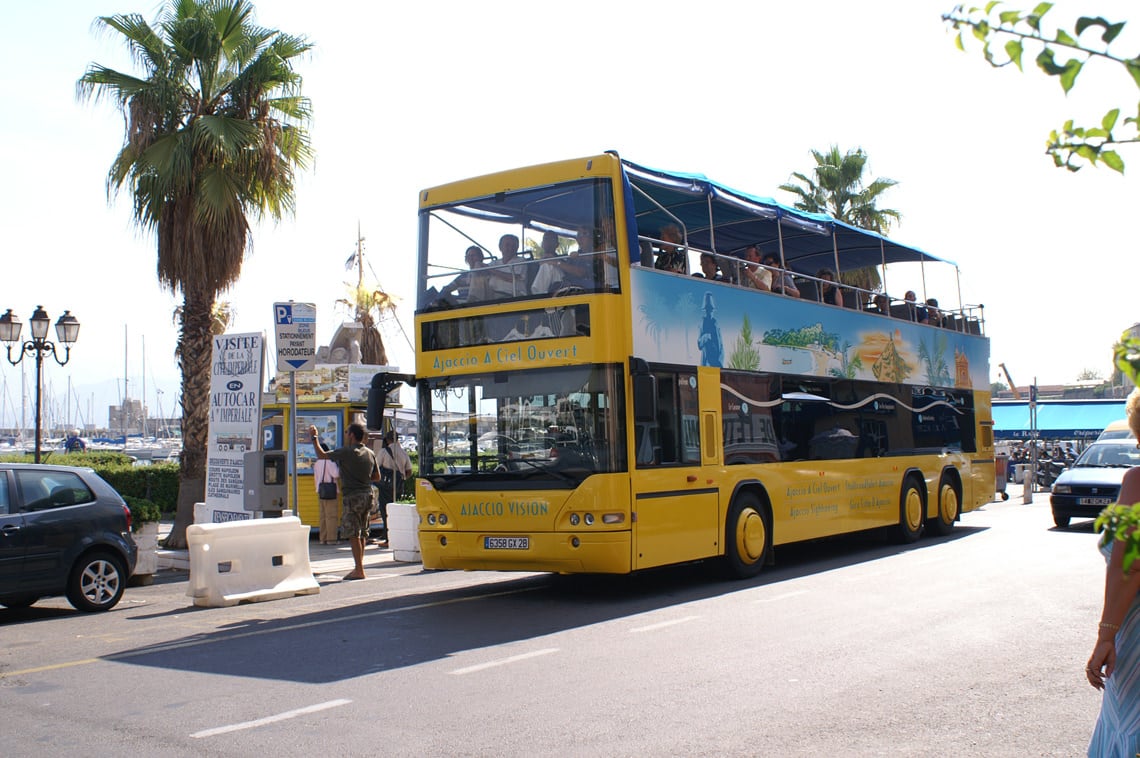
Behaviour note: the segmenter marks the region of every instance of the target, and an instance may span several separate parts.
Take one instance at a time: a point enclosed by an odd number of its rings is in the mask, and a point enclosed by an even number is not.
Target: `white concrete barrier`
[[[190,573],[187,594],[197,606],[224,607],[239,603],[278,599],[295,595],[319,593],[320,588],[311,571],[309,556],[309,528],[296,517],[282,517],[214,524],[196,524],[188,526],[186,533],[190,554]]]
[[[391,503],[387,505],[388,519],[388,537],[389,545],[393,551],[393,560],[405,562],[418,562],[422,560],[420,549],[418,533],[419,529],[419,517],[415,504],[403,503]]]

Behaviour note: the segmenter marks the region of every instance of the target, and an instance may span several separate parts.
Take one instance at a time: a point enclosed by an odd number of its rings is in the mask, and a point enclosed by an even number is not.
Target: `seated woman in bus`
[[[822,302],[842,307],[844,304],[841,291],[835,283],[836,279],[834,272],[827,268],[822,268],[816,273],[816,278],[820,280],[819,289]]]
[[[867,308],[868,312],[877,313],[888,316],[890,315],[890,299],[885,293],[878,293],[873,296],[872,304]]]
[[[687,263],[683,248],[679,245],[684,241],[680,229],[676,224],[668,224],[660,229],[659,236],[663,243],[658,251],[654,264],[654,268],[681,273],[686,273]]]
[[[781,268],[779,259],[774,253],[769,253],[763,256],[763,264],[772,270],[772,280],[771,291],[778,292],[796,298],[800,297],[800,293],[798,289],[795,285],[791,273]]]
[[[744,263],[740,264],[738,281],[740,285],[765,291],[771,291],[772,273],[760,265],[760,254],[757,245],[750,245],[743,250]]]
[[[475,302],[487,299],[488,293],[488,283],[487,272],[479,270],[485,268],[483,251],[479,246],[471,245],[465,252],[465,258],[470,270],[460,274],[450,283],[441,290],[442,294],[454,294],[463,302]]]

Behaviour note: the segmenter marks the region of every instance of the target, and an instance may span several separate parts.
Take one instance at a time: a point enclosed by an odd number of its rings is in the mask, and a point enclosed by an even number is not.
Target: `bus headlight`
[[[435,525],[437,521],[436,514],[430,512],[427,516],[427,523],[430,525]]]
[[[446,514],[442,513],[438,516],[438,521],[441,526],[448,524],[448,518]]]
[[[571,526],[577,526],[580,522],[580,516],[576,513],[571,513],[569,519]]]
[[[594,517],[592,513],[586,513],[584,517],[584,521],[587,526],[593,525],[594,521]]]

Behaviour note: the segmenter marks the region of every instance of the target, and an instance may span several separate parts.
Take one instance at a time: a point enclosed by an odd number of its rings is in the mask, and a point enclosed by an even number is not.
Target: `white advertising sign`
[[[213,523],[251,518],[253,514],[244,509],[244,453],[260,449],[261,431],[261,405],[265,352],[264,335],[259,333],[221,335],[213,338],[207,453],[206,506]]]
[[[274,304],[274,315],[278,371],[297,371],[309,368],[313,365],[316,351],[315,331],[316,327],[316,310],[314,304],[306,303],[287,302]]]

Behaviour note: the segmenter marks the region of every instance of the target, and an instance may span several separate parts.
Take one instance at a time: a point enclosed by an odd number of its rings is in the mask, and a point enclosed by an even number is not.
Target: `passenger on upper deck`
[[[674,224],[667,224],[659,231],[659,236],[663,243],[675,243],[673,244],[662,244],[658,251],[654,265],[655,268],[680,273],[686,273],[687,267],[687,261],[683,248],[679,245],[684,241],[680,228]]]
[[[915,292],[908,290],[904,296],[905,303],[909,320],[924,324],[928,322],[928,313],[926,308],[917,305]]]
[[[492,294],[499,297],[507,297],[524,296],[528,294],[527,275],[527,263],[518,258],[519,240],[517,236],[509,234],[501,237],[499,241],[499,249],[502,257],[490,272],[489,288]]]
[[[826,267],[818,271],[816,276],[820,281],[820,291],[821,301],[828,304],[839,306],[844,306],[842,294],[838,286],[835,285],[836,278],[834,272]]]
[[[711,253],[702,253],[700,256],[700,262],[701,272],[693,275],[715,281],[730,281],[721,272],[716,257]]]
[[[800,297],[800,293],[794,282],[792,275],[781,267],[779,257],[773,253],[766,253],[763,258],[764,265],[772,268],[772,283],[771,290],[774,292],[780,292],[792,297]]]
[[[588,289],[592,288],[589,266],[580,256],[581,252],[592,252],[592,232],[582,234],[583,240],[577,251],[573,251],[568,255],[558,255],[557,250],[559,240],[558,233],[548,229],[543,235],[541,247],[543,254],[542,261],[532,284],[532,293],[537,294],[553,293],[565,287],[572,286]],[[586,250],[582,251],[582,244],[587,246]]]
[[[770,271],[760,266],[760,253],[757,245],[750,245],[743,250],[743,257],[746,262],[740,265],[738,281],[742,286],[767,291],[771,290],[772,275]]]
[[[872,305],[868,308],[868,312],[873,312],[888,316],[890,315],[890,299],[885,293],[878,293],[873,296]]]
[[[441,294],[456,294],[461,301],[468,302],[475,302],[488,299],[488,285],[487,272],[479,270],[485,268],[483,250],[478,245],[471,245],[465,252],[465,258],[470,270],[460,274],[450,283],[441,290]]]
[[[927,321],[930,325],[939,326],[944,326],[944,318],[939,309],[938,302],[935,298],[928,298],[926,302]]]

